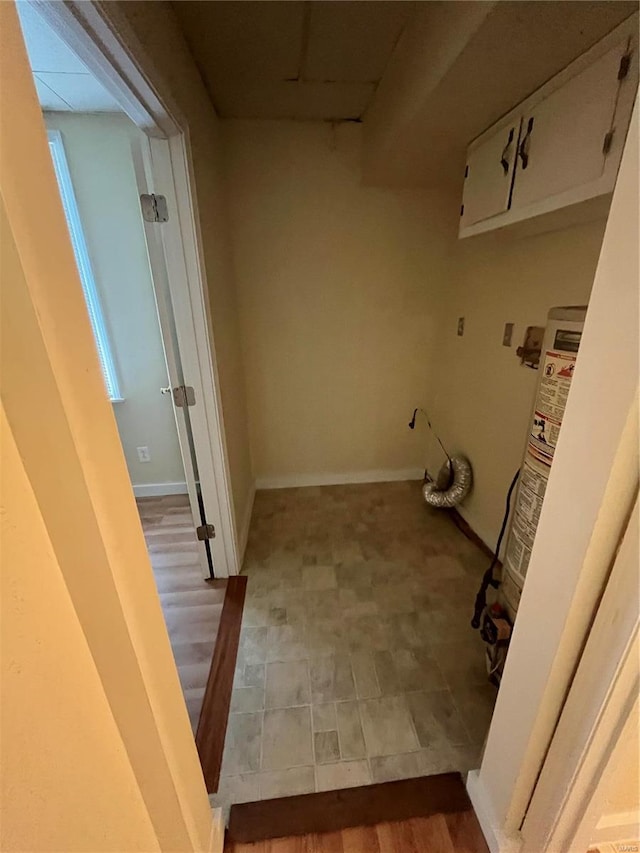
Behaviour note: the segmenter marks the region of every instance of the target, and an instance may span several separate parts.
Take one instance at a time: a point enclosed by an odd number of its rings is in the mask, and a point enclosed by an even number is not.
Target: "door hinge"
[[[143,219],[148,222],[167,222],[169,217],[168,212],[167,202],[165,197],[161,195],[149,194],[141,194],[140,199]]]
[[[617,79],[622,80],[626,78],[630,70],[632,54],[628,52],[621,57]]]
[[[198,541],[202,541],[209,540],[215,538],[215,528],[213,524],[206,523],[201,525],[196,528],[196,533]]]
[[[603,141],[602,152],[605,156],[609,153],[612,145],[614,134],[613,130],[606,133]]]
[[[464,177],[467,178],[469,174],[469,166],[467,165],[466,164]]]
[[[178,407],[183,407],[194,406],[196,402],[194,388],[191,386],[186,386],[178,386],[172,389],[173,400],[175,405]]]
[[[460,212],[460,216],[461,218],[464,214],[464,205],[461,205]]]

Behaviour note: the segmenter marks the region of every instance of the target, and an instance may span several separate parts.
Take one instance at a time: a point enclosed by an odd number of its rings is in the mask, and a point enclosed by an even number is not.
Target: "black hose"
[[[471,626],[475,629],[479,628],[482,613],[486,606],[486,593],[490,585],[496,589],[500,584],[493,576],[493,571],[499,559],[499,553],[509,517],[511,497],[520,473],[519,468],[512,481],[507,494],[505,511],[493,558],[491,564],[485,572],[478,592],[476,597],[473,617],[471,621]]]

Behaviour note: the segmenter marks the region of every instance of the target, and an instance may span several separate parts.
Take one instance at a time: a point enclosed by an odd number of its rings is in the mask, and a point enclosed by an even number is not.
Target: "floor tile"
[[[236,682],[237,686],[244,687],[264,688],[265,684],[265,664],[247,664],[242,669],[242,673]]]
[[[348,657],[330,656],[319,658],[309,661],[311,682],[312,698],[314,703],[319,703],[340,700],[354,699],[356,695],[354,682],[350,662]]]
[[[222,768],[222,775],[236,775],[259,770],[260,760],[262,725],[262,713],[240,713],[236,714],[230,714],[226,734]]]
[[[264,689],[255,687],[234,687],[231,698],[231,712],[247,712],[263,710],[264,706],[265,696]]]
[[[337,731],[336,708],[335,703],[324,703],[322,704],[314,704],[312,707],[312,719],[314,731]]]
[[[351,759],[362,758],[366,756],[366,751],[361,722],[359,706],[356,701],[336,703],[337,728],[340,750],[340,758],[345,759]]]
[[[318,590],[333,589],[337,587],[337,582],[334,567],[330,566],[312,565],[314,566],[304,566],[302,569],[302,579],[303,587],[308,590]]]
[[[367,652],[360,652],[351,655],[351,665],[355,683],[357,695],[359,699],[374,698],[381,695],[381,691],[375,667],[375,659],[373,655]]]
[[[358,761],[347,761],[315,766],[317,791],[334,790],[365,785],[372,783],[368,762],[364,760]]]
[[[419,746],[404,696],[391,696],[363,701],[360,705],[362,724],[368,756],[381,756],[411,751],[418,748]]]
[[[315,760],[316,764],[335,762],[340,759],[340,751],[338,739],[338,733],[335,731],[323,731],[314,733],[314,746]]]
[[[311,728],[311,719],[309,707],[300,707],[265,711],[264,716],[262,747],[262,770],[284,769],[299,766],[313,764],[313,758]]]
[[[315,792],[315,775],[313,766],[307,766],[275,771],[265,771],[259,774],[260,782],[260,799],[269,799],[311,793]]]
[[[307,661],[270,662],[266,666],[265,708],[282,708],[308,704],[310,700],[309,673]]]
[[[463,745],[469,742],[469,737],[462,720],[449,691],[421,691],[407,694],[407,700],[411,714],[421,746],[433,748],[438,746]]]
[[[418,752],[412,752],[402,754],[370,758],[370,763],[372,779],[373,783],[387,782],[402,779],[413,778],[425,774],[420,764]]]
[[[305,632],[304,625],[287,625],[269,627],[266,639],[266,648],[264,652],[267,662],[280,661],[303,660],[308,658],[308,651],[305,641]]]

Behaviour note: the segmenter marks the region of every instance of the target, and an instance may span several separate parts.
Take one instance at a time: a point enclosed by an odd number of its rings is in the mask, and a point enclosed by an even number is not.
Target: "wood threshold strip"
[[[247,584],[247,577],[235,576],[228,579],[225,598],[198,725],[195,738],[205,781],[208,793],[215,793],[218,789],[223,752],[239,643],[241,623]]]
[[[371,826],[385,822],[403,821],[416,817],[427,817],[437,814],[463,813],[472,809],[461,775],[457,772],[436,775],[345,789],[232,805],[229,819],[228,840],[239,843],[247,843],[282,837],[331,832],[359,826]]]

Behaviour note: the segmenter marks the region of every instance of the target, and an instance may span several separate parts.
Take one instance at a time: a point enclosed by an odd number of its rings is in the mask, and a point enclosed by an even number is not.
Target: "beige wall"
[[[112,347],[123,402],[114,403],[114,411],[131,480],[134,485],[183,483],[185,479],[172,403],[169,396],[160,394],[160,388],[168,384],[167,374],[140,212],[131,148],[141,134],[126,116],[114,114],[102,115],[48,113],[45,117],[47,127],[61,131],[66,156],[83,229]],[[140,463],[136,450],[137,446],[148,446],[151,456],[150,463]]]
[[[208,95],[168,2],[121,2],[107,3],[104,12],[115,21],[121,33],[128,28],[141,44],[132,46],[136,56],[152,80],[161,80],[188,121],[201,233],[203,243],[212,322],[215,335],[216,365],[220,381],[224,422],[236,523],[240,528],[244,522],[253,480],[249,444],[242,358],[240,346],[233,268],[220,171],[219,123]]]
[[[17,851],[152,851],[160,849],[81,626],[66,587],[42,517],[3,413],[2,428],[3,511],[2,633],[1,677],[3,698],[1,725],[2,750],[0,848],[7,853]]]
[[[490,546],[494,548],[504,511],[505,496],[513,476],[520,465],[538,372],[521,366],[515,350],[522,343],[527,325],[546,325],[547,312],[553,306],[586,304],[589,298],[604,231],[604,223],[593,223],[547,234],[525,237],[494,233],[457,242],[451,281],[448,288],[437,351],[436,383],[433,407],[434,424],[450,452],[463,452],[470,458],[474,472],[474,488],[461,510],[473,528]],[[505,322],[515,323],[511,349],[501,345]],[[465,317],[464,336],[457,336],[457,319]]]
[[[258,485],[331,481],[420,472],[424,464],[424,438],[406,428],[413,408],[428,401],[437,365],[433,347],[448,277],[447,254],[454,242],[457,217],[454,199],[422,191],[365,188],[360,179],[362,127],[357,124],[227,121],[223,123],[228,175],[228,194],[232,223],[254,467]]]

